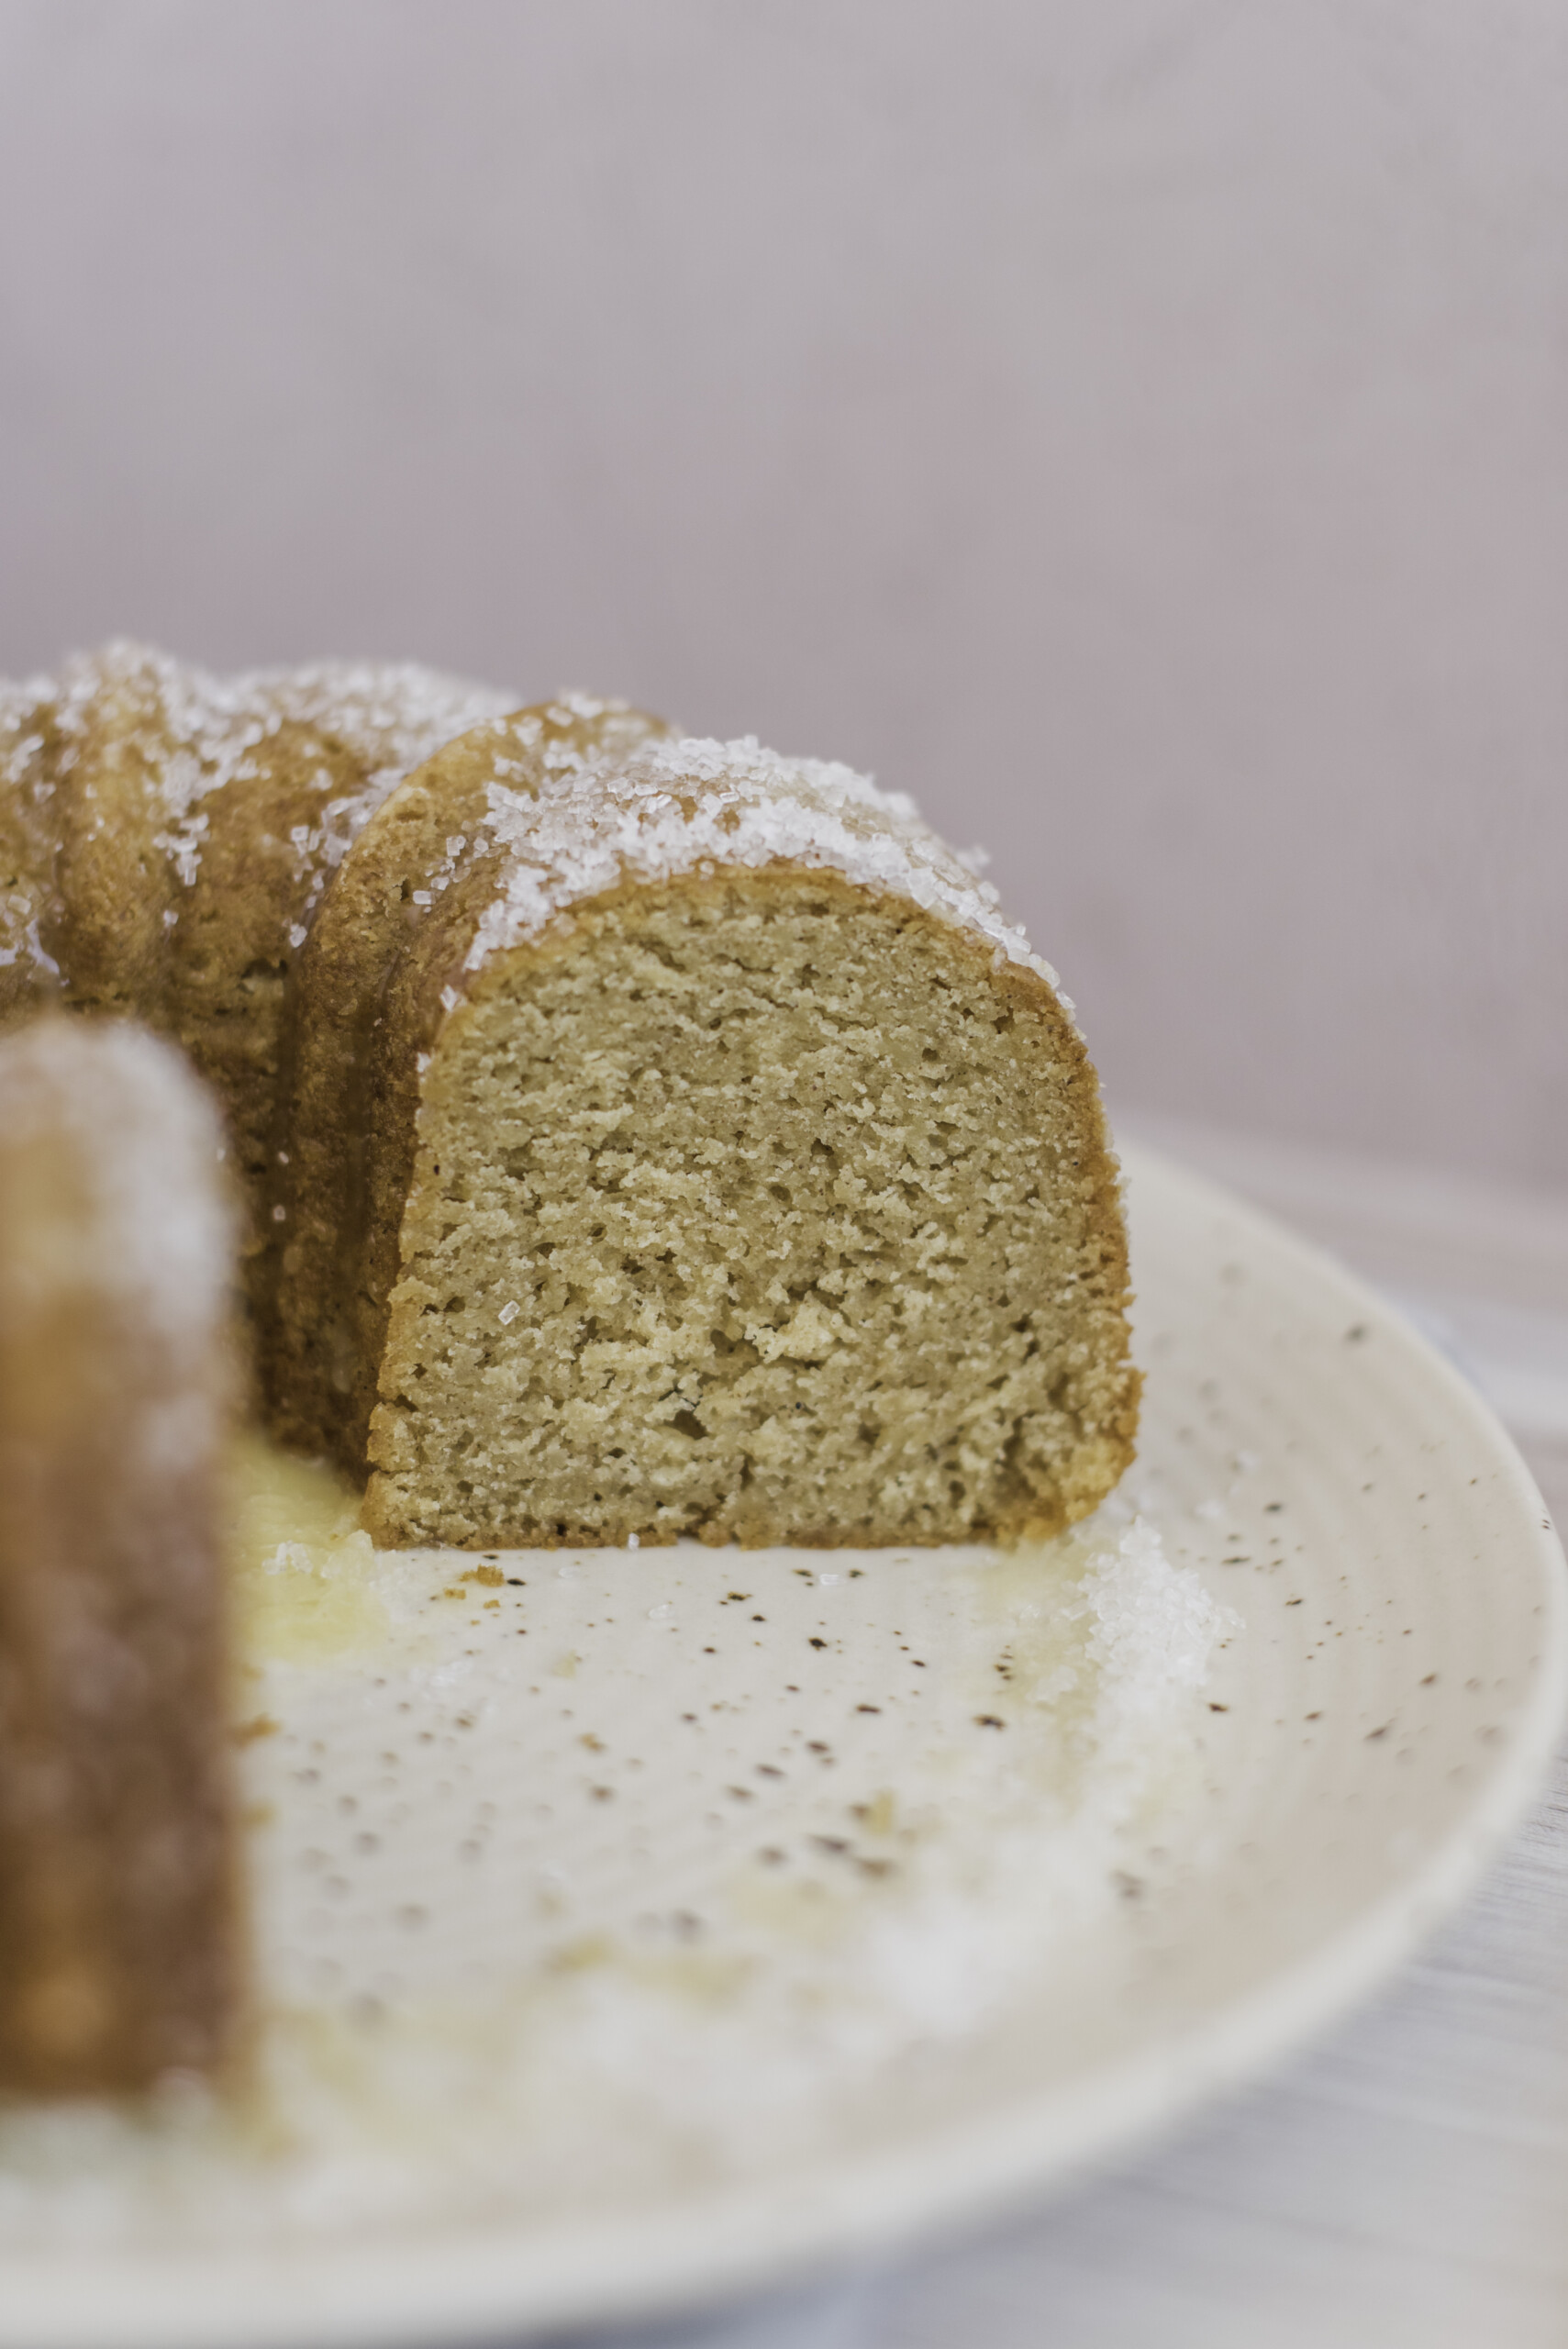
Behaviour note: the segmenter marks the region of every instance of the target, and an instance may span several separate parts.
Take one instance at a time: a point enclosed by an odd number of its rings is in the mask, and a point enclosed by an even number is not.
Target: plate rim
[[[1550,1512],[1513,1440],[1484,1398],[1406,1315],[1333,1256],[1243,1197],[1161,1151],[1140,1144],[1121,1150],[1136,1195],[1140,1180],[1186,1192],[1194,1207],[1225,1216],[1340,1293],[1350,1313],[1388,1331],[1420,1361],[1507,1481],[1540,1571],[1540,1653],[1496,1759],[1440,1846],[1322,1943],[1159,2043],[1095,2067],[1073,2085],[921,2129],[911,2148],[846,2154],[816,2165],[810,2188],[763,2177],[650,2210],[564,2225],[547,2243],[501,2223],[448,2228],[408,2244],[364,2230],[346,2238],[150,2254],[124,2252],[72,2271],[62,2293],[59,2267],[0,2256],[0,2343],[6,2349],[86,2349],[111,2337],[117,2349],[194,2349],[211,2341],[213,2296],[247,2298],[246,2316],[224,2326],[225,2349],[349,2349],[349,2344],[523,2338],[549,2327],[655,2321],[895,2253],[914,2240],[942,2242],[994,2221],[1175,2132],[1207,2104],[1276,2068],[1372,1997],[1468,1894],[1539,1792],[1568,1708],[1568,1564]],[[382,2276],[373,2304],[362,2290],[367,2256]]]

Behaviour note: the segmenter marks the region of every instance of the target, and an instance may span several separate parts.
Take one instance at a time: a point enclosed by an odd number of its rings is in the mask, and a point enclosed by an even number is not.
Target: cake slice
[[[377,968],[374,1053],[388,1077],[365,1128],[359,1291],[370,1305],[343,1374],[349,1391],[373,1392],[365,1521],[376,1541],[472,1546],[671,1541],[881,1544],[1044,1536],[1092,1510],[1131,1458],[1139,1378],[1128,1357],[1126,1235],[1094,1070],[1053,975],[996,912],[995,896],[896,798],[843,768],[775,758],[754,744],[659,740],[552,774],[496,725],[470,741],[489,766],[484,818],[450,859],[444,885]]]
[[[234,1235],[220,1171],[219,1120],[173,1049],[130,1027],[47,1018],[0,1041],[0,2087],[46,2095],[138,2090],[172,2069],[211,2069],[229,2044],[242,1993],[228,1728],[228,1694],[219,1479],[234,1383],[228,1340]]]

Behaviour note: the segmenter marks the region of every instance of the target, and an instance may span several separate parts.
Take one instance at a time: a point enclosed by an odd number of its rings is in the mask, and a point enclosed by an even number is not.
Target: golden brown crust
[[[281,1075],[291,1057],[293,968],[330,874],[367,813],[395,780],[398,761],[495,697],[414,670],[310,669],[225,681],[206,677],[132,645],[70,662],[61,676],[0,696],[0,1021],[24,1014],[52,993],[68,1009],[141,1018],[180,1042],[220,1095],[248,1202],[245,1275],[253,1315],[262,1315],[277,1269],[273,1208]]]
[[[320,878],[296,841],[319,825],[323,803],[350,796],[363,783],[359,766],[312,728],[283,721],[251,750],[241,769],[195,802],[192,816],[201,829],[199,856],[172,896],[160,1028],[183,1046],[219,1095],[250,1208],[244,1248],[247,1286],[253,1314],[264,1312],[274,1270],[271,1256],[281,1075],[288,1052],[295,1002],[293,974]]]
[[[74,716],[56,765],[54,889],[41,936],[61,973],[64,996],[72,1009],[146,1017],[160,1025],[166,971],[172,874],[167,854],[157,841],[166,811],[150,751],[159,730],[156,707],[140,673],[114,670]]]
[[[250,1208],[244,1252],[252,1289],[268,1229],[269,1174],[278,1064],[295,938],[319,885],[297,841],[319,822],[323,802],[362,787],[361,769],[314,728],[283,719],[255,720],[239,760],[193,751],[172,722],[161,665],[127,654],[88,668],[65,708],[41,704],[31,774],[9,778],[0,829],[19,864],[24,843],[41,964],[32,957],[0,1012],[26,1013],[47,990],[71,1011],[139,1018],[179,1042],[219,1094]],[[182,803],[172,807],[166,785],[177,763],[186,770]]]

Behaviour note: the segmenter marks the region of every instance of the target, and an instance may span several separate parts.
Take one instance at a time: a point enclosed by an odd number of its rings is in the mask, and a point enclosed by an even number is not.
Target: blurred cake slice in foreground
[[[172,2071],[210,2071],[228,2045],[239,2003],[241,1969],[228,1730],[228,1674],[219,1486],[235,1385],[228,1332],[234,1251],[217,1116],[175,1050],[130,1027],[49,1018],[0,1041],[0,2087],[41,2095],[139,2090]]]

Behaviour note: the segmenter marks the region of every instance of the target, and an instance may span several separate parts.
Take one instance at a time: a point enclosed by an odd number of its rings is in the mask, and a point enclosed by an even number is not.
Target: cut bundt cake
[[[28,993],[139,1013],[181,1040],[223,1093],[250,1201],[250,1283],[268,1414],[277,1432],[368,1479],[365,1523],[380,1542],[488,1545],[673,1540],[897,1543],[1047,1533],[1092,1509],[1131,1456],[1138,1380],[1127,1356],[1125,1234],[1095,1076],[1064,997],[984,885],[902,800],[842,768],[670,735],[656,719],[578,697],[504,717],[498,698],[414,673],[304,672],[221,686],[124,650],[11,697],[1,852],[14,874],[7,949]],[[124,829],[117,866],[137,903],[121,933],[103,918],[108,852],[93,826],[107,795]]]
[[[241,1994],[227,1722],[228,1698],[219,1480],[234,1390],[228,1330],[235,1235],[220,1175],[221,1129],[196,1081],[167,1045],[126,1025],[88,1025],[53,1017],[0,1041],[0,2087],[53,2094],[139,2089],[172,2069],[210,2068],[228,2046]]]

